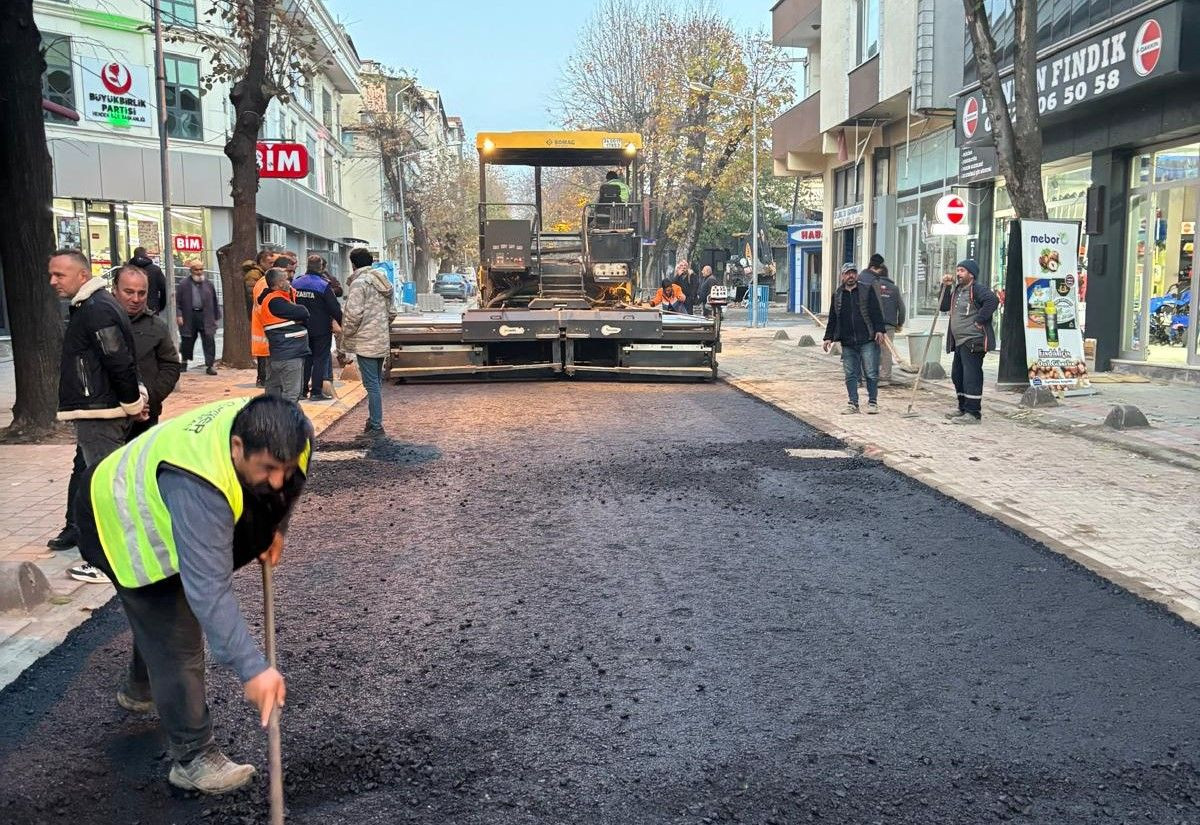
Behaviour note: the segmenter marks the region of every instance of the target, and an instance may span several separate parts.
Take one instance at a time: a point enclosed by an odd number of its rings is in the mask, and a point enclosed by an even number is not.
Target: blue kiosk
[[[802,305],[814,313],[822,313],[821,271],[822,223],[810,223],[788,225],[788,254],[789,284],[787,309],[789,313],[800,313]]]

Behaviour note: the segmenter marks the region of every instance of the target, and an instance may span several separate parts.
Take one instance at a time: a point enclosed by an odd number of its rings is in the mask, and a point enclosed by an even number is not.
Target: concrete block
[[[1052,389],[1048,387],[1031,387],[1025,390],[1019,403],[1020,407],[1028,408],[1045,407],[1058,407],[1059,403]]]
[[[774,336],[774,340],[790,340],[790,336],[788,334],[786,330],[781,329],[776,332]]]
[[[817,345],[817,343],[813,336],[805,334],[799,339],[798,346],[803,347],[813,347]]]
[[[925,380],[940,380],[944,379],[948,376],[941,364],[937,362],[930,361],[925,363],[921,369],[921,377]]]
[[[39,567],[31,562],[0,562],[0,611],[12,611],[21,610],[27,612],[46,601],[51,594],[49,582]]]
[[[1113,406],[1105,419],[1105,425],[1113,429],[1120,430],[1151,427],[1148,420],[1138,407],[1126,404]]]

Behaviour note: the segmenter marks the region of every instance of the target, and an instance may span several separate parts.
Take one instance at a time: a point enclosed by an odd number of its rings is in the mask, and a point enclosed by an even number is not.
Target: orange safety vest
[[[267,286],[267,280],[265,276],[255,282],[252,291],[251,336],[251,353],[253,357],[269,357],[269,346],[262,319],[259,299]]]
[[[284,290],[271,290],[259,306],[260,317],[264,333],[273,333],[284,338],[307,337],[307,330],[304,325],[294,320],[278,317],[271,312],[268,305],[271,301],[277,295],[292,303],[296,303],[296,292],[289,286]]]

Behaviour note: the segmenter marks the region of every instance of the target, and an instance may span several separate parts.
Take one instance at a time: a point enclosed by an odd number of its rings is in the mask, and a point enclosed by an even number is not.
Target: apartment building
[[[933,312],[939,280],[978,240],[930,234],[936,200],[958,186],[958,156],[953,136],[954,97],[959,89],[963,18],[961,0],[780,0],[772,9],[772,43],[793,51],[804,69],[799,101],[774,121],[772,153],[776,175],[822,178],[825,204],[820,225],[803,228],[807,239],[820,238],[819,255],[812,244],[796,248],[795,259],[789,261],[789,305],[824,312],[843,262],[863,265],[875,251],[885,255],[892,275],[906,295],[911,315]]]
[[[165,47],[167,129],[170,142],[172,217],[171,238],[163,238],[151,4],[136,0],[35,0],[35,18],[46,46],[45,99],[80,114],[77,122],[47,111],[46,130],[54,172],[54,214],[57,243],[81,248],[99,274],[129,259],[134,248],[144,246],[159,260],[168,257],[179,267],[185,258],[200,257],[209,269],[217,268],[215,251],[231,236],[230,164],[223,154],[233,115],[225,83],[206,88],[211,66],[193,31],[221,31],[196,0],[160,0],[171,34]],[[358,93],[359,59],[350,40],[320,1],[307,4],[313,30],[319,34],[324,68],[295,91],[288,102],[272,101],[260,136],[265,141],[293,141],[306,146],[310,160],[308,177],[300,180],[262,179],[258,197],[260,240],[265,245],[327,257],[335,274],[346,271],[348,250],[355,244],[351,214],[359,207],[347,200],[341,179],[349,153],[340,138],[342,97]]]

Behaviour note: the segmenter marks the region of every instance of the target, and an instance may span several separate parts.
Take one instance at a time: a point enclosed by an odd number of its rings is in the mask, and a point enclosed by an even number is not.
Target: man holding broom
[[[243,683],[245,698],[258,708],[264,728],[273,710],[284,703],[286,688],[282,674],[269,665],[250,633],[232,590],[232,572],[257,558],[264,564],[278,564],[290,510],[303,488],[312,448],[313,428],[296,403],[266,394],[252,399],[230,399],[199,407],[149,430],[89,469],[76,501],[81,555],[112,578],[133,632],[134,648],[127,684],[116,692],[117,703],[134,713],[157,711],[168,736],[172,763],[167,780],[176,787],[212,794],[228,792],[247,784],[256,774],[254,766],[234,763],[215,744],[206,698],[204,641],[207,637],[215,659],[235,671]]]

